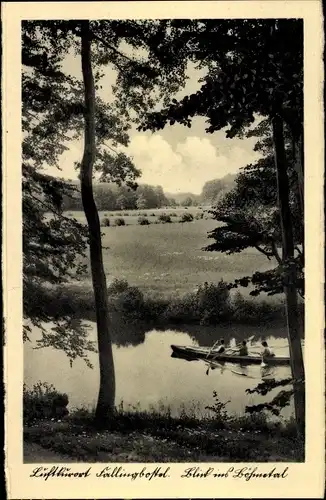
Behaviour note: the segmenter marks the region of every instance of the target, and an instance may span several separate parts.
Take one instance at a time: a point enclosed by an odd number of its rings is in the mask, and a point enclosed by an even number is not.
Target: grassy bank
[[[274,461],[304,461],[304,447],[302,441],[296,437],[293,421],[285,424],[268,422],[264,417],[233,417],[225,415],[200,420],[186,414],[179,418],[173,418],[168,414],[159,414],[155,412],[129,412],[118,410],[110,422],[100,430],[93,426],[93,414],[84,410],[78,410],[62,421],[57,422],[42,420],[24,427],[24,442],[37,444],[48,450],[85,462],[200,462],[223,461],[228,462],[257,461],[261,462]]]
[[[302,461],[304,457],[304,443],[298,438],[293,420],[270,420],[265,413],[239,415],[231,414],[226,409],[227,403],[222,402],[215,396],[213,405],[206,407],[207,413],[199,419],[192,410],[183,410],[178,417],[173,417],[169,407],[163,407],[158,410],[143,411],[137,410],[127,410],[121,405],[115,409],[114,415],[100,426],[94,426],[94,412],[86,409],[76,409],[69,414],[67,410],[68,396],[59,392],[51,385],[39,382],[31,390],[24,386],[23,398],[24,418],[24,443],[42,446],[42,449],[79,461],[96,462],[131,462],[221,461]]]

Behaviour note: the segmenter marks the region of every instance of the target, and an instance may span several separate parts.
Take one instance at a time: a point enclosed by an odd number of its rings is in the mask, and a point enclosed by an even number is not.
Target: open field
[[[144,292],[165,297],[180,296],[192,291],[199,285],[206,281],[216,283],[222,279],[228,282],[240,277],[249,275],[255,271],[261,271],[273,267],[274,263],[252,248],[239,254],[230,255],[214,252],[206,252],[201,249],[211,242],[207,237],[207,233],[216,227],[216,222],[210,219],[196,220],[182,224],[175,222],[168,224],[152,224],[148,226],[141,226],[137,224],[138,215],[141,211],[137,211],[135,216],[124,217],[128,225],[119,227],[102,227],[103,240],[104,263],[108,284],[116,278],[127,280],[130,285],[137,286]],[[81,221],[85,220],[83,212],[68,212]],[[173,209],[156,211],[152,210],[143,211],[148,214],[161,212],[170,213]],[[200,209],[191,207],[192,214],[196,214]],[[184,208],[179,208],[175,210],[180,214],[185,212]],[[99,217],[103,219],[105,213],[101,212]],[[246,295],[247,288],[240,291]],[[90,281],[90,272],[86,278]],[[117,217],[122,215],[116,212]]]
[[[174,208],[170,207],[157,209],[145,209],[109,211],[100,211],[99,213],[101,222],[105,218],[110,218],[110,226],[114,226],[115,219],[119,218],[123,218],[126,225],[138,225],[138,217],[145,217],[152,224],[159,223],[159,215],[170,215],[172,223],[179,222],[183,215],[184,214],[191,214],[195,218],[201,216],[206,219],[211,219],[211,214],[209,214],[210,207],[202,206],[200,207],[178,207]],[[84,211],[67,211],[67,215],[75,217],[79,221],[85,221]]]

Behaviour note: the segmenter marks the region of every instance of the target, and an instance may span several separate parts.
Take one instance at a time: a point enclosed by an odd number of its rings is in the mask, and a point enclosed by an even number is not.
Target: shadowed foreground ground
[[[24,463],[93,462],[222,462],[236,461],[241,462],[250,461],[269,462],[288,461],[297,462],[303,460],[303,446],[295,437],[283,436],[278,433],[249,430],[222,429],[218,430],[177,426],[168,429],[161,426],[157,428],[125,430],[115,429],[99,431],[69,422],[44,422],[24,428]]]

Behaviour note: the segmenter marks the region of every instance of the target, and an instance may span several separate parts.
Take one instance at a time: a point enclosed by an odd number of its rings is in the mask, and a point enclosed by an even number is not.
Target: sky
[[[134,128],[130,133],[130,143],[128,148],[122,148],[133,160],[136,167],[140,169],[143,175],[136,182],[162,186],[165,192],[176,193],[185,192],[200,193],[205,182],[214,179],[237,173],[240,168],[259,159],[260,155],[252,150],[257,139],[226,139],[225,129],[208,135],[205,131],[205,119],[201,117],[194,117],[191,128],[178,124],[167,126],[158,132],[139,132]],[[68,143],[70,148],[62,155],[60,163],[61,171],[51,167],[46,168],[47,173],[69,179],[77,179],[77,173],[74,167],[74,162],[81,160],[83,149],[83,140]],[[105,68],[102,83],[101,97],[108,102],[113,100],[111,88],[115,81],[116,74],[112,68]],[[185,88],[179,93],[177,97],[194,92],[201,87],[197,80],[203,75],[193,67],[188,67],[188,73],[189,79]],[[63,65],[64,71],[76,77],[81,78],[80,58],[68,53]]]

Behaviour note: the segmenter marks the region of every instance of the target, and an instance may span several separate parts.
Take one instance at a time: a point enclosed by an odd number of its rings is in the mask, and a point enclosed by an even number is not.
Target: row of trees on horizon
[[[234,186],[235,175],[228,175],[220,179],[214,179],[205,183],[201,192],[198,196],[192,193],[181,193],[173,194],[164,192],[162,186],[154,186],[146,184],[138,184],[134,189],[124,184],[120,185],[112,183],[96,183],[93,188],[95,201],[99,211],[111,210],[109,211],[118,210],[152,209],[166,207],[196,207],[202,205],[209,206],[213,205],[227,192]],[[78,189],[70,195],[64,195],[62,209],[68,211],[75,211],[83,210],[81,195],[80,190]]]

